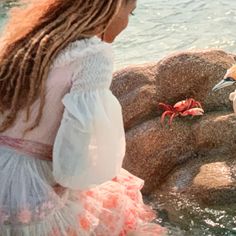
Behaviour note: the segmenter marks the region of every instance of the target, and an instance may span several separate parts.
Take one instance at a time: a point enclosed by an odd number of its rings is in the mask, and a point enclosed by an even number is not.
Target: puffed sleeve
[[[82,54],[80,60],[75,64],[76,70],[73,77],[71,91],[65,95],[62,101],[65,107],[63,117],[55,141],[53,151],[53,173],[56,181],[63,186],[73,189],[86,189],[110,180],[118,174],[120,170],[125,152],[125,137],[123,125],[122,113],[120,104],[109,89],[112,76],[112,65],[110,61],[110,57],[105,54],[103,46],[98,50],[96,46],[94,49]]]

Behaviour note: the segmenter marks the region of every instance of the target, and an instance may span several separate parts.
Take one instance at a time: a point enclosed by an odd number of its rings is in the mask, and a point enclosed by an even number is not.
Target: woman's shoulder
[[[71,43],[64,49],[60,52],[54,61],[52,65],[53,69],[55,67],[60,67],[68,65],[78,60],[78,59],[82,59],[86,57],[94,57],[95,55],[105,57],[103,56],[108,57],[111,59],[113,58],[111,45],[102,41],[97,37],[93,37],[91,38],[78,40]]]

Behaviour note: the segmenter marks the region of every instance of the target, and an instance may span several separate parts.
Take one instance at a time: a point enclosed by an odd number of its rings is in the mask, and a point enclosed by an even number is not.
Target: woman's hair
[[[120,7],[122,0],[21,0],[21,6],[13,8],[10,13],[10,19],[5,27],[0,42],[0,113],[5,114],[4,119],[0,126],[0,132],[4,131],[8,128],[12,126],[20,110],[26,107],[26,120],[28,121],[30,117],[30,109],[32,104],[39,98],[40,104],[37,116],[33,124],[27,131],[36,127],[40,121],[45,101],[45,86],[51,64],[60,51],[66,47],[69,43],[79,39],[91,37],[103,33]]]

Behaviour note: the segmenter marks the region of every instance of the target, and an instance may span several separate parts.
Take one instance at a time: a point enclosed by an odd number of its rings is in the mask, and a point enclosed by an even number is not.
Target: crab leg
[[[162,114],[161,118],[161,122],[163,125],[165,117],[168,116],[172,116],[173,115],[173,111],[166,111]]]
[[[173,119],[179,115],[178,113],[173,113],[170,118],[168,123],[170,127],[172,125]]]

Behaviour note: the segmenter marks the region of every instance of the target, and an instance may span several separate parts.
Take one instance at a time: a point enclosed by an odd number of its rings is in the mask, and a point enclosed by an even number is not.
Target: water
[[[130,22],[129,26],[117,39],[114,44],[115,54],[116,54],[115,65],[116,69],[132,64],[138,64],[152,61],[156,61],[173,52],[185,50],[212,48],[219,48],[233,53],[236,52],[236,0],[219,0],[215,1],[205,0],[138,0],[138,6],[135,12],[135,16],[130,16]],[[7,0],[8,4],[3,5],[0,0],[0,20],[5,18],[6,9],[10,5],[14,4],[14,0]]]
[[[10,8],[15,6],[17,5],[17,1],[15,0],[0,0],[0,30],[1,30],[5,23],[7,19],[7,13]]]
[[[117,69],[132,64],[142,63],[152,61],[156,61],[169,54],[177,51],[208,48],[220,48],[230,52],[236,52],[235,38],[236,32],[236,0],[217,0],[219,1],[202,0],[138,0],[138,7],[134,15],[130,19],[130,24],[127,30],[123,32],[114,44],[116,56],[115,65]],[[171,193],[165,196],[158,195],[148,200],[159,213],[159,217],[156,221],[169,229],[169,235],[178,236],[219,236],[217,235],[231,236],[236,235],[236,205],[219,206],[211,207],[204,206],[183,196],[179,196]],[[14,4],[14,1],[8,0],[7,5],[0,1],[0,20],[3,24],[6,14],[7,9]]]
[[[130,16],[130,24],[127,30],[123,32],[121,36],[117,40],[114,46],[116,54],[116,68],[120,68],[130,64],[135,64],[158,60],[171,53],[178,51],[193,49],[218,48],[231,52],[236,52],[236,0],[218,0],[214,1],[206,0],[138,0],[138,7],[135,11],[135,16]]]
[[[195,200],[191,199],[183,194],[178,194],[169,192],[162,194],[155,194],[147,200],[157,212],[159,216],[155,221],[156,223],[160,224],[168,229],[168,235],[171,236],[236,236],[236,204],[230,204],[223,206],[214,206],[210,207],[199,203]]]

